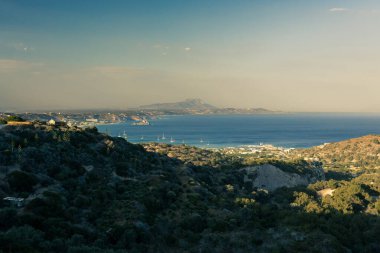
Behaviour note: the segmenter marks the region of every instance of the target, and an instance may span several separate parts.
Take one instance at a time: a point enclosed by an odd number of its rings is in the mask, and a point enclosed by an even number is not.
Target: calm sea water
[[[201,116],[197,115],[177,116],[165,116],[159,119],[151,120],[151,126],[132,126],[130,122],[118,124],[98,126],[99,131],[108,133],[113,136],[123,135],[125,130],[129,141],[134,143],[147,142],[162,142],[176,144],[184,143],[190,145],[202,147],[220,147],[265,144],[271,144],[277,146],[297,148],[314,146],[329,142],[334,142],[370,134],[380,134],[380,115],[376,114],[367,114],[363,115],[353,114],[289,114],[285,115],[229,115]],[[162,138],[164,134],[165,139]]]

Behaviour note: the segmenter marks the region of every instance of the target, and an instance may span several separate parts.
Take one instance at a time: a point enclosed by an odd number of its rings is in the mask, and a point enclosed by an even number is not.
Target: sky
[[[293,0],[153,0],[0,0],[0,111],[11,110],[101,109],[122,109],[150,103],[179,101],[189,98],[200,98],[219,107],[262,107],[273,110],[315,112],[380,112],[380,0],[321,0],[315,1]]]

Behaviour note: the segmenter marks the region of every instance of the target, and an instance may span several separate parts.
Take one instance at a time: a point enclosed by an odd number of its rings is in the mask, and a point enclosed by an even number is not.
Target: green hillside
[[[325,168],[335,171],[343,171],[356,174],[364,171],[371,172],[378,172],[380,169],[380,135],[369,135],[361,137],[334,143],[331,143],[320,146],[307,149],[296,150],[294,154],[299,157],[318,160],[324,163]]]
[[[133,145],[120,138],[114,138],[97,132],[96,128],[85,129],[63,126],[51,126],[37,124],[29,126],[5,126],[0,131],[0,252],[68,252],[72,253],[97,252],[379,252],[380,224],[379,175],[363,175],[351,181],[321,181],[307,187],[282,188],[270,193],[262,189],[254,188],[244,182],[244,173],[241,168],[251,165],[236,157],[225,157],[216,152],[184,146],[162,146],[160,152],[148,146]],[[293,161],[266,161],[290,173],[306,173],[314,168],[310,163]],[[334,188],[334,196],[320,197],[317,192],[326,188]],[[257,164],[266,163],[260,159]]]

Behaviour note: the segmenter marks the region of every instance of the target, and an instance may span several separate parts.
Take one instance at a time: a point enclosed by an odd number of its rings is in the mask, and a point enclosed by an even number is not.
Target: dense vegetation
[[[303,159],[297,158],[292,158],[280,160],[266,155],[264,157],[256,154],[249,155],[231,154],[227,154],[223,153],[218,150],[204,149],[186,145],[173,145],[162,143],[146,143],[142,145],[148,152],[153,152],[173,158],[178,159],[187,165],[206,166],[221,169],[234,169],[249,166],[254,166],[266,164],[271,164],[289,173],[306,174],[311,174],[313,169],[317,166],[321,166],[322,164],[316,161],[311,162],[307,162]]]
[[[49,126],[38,124],[32,126],[6,126],[0,130],[0,252],[173,252],[380,252],[380,203],[378,198],[380,181],[378,174],[364,174],[351,180],[331,180],[316,183],[307,187],[283,188],[271,193],[245,185],[239,168],[247,165],[240,158],[224,157],[217,153],[189,147],[179,147],[183,152],[166,151],[172,147],[162,147],[162,152],[148,152],[142,146],[130,144],[121,138],[113,138],[97,132],[96,128],[88,129]],[[302,173],[311,165],[304,162],[290,162],[277,161],[276,165],[287,171]],[[5,197],[25,198],[21,208],[2,198]],[[330,187],[335,190],[333,196],[321,197],[317,192]]]
[[[0,117],[0,125],[3,125],[13,121],[14,122],[24,122],[25,120],[19,116],[15,115],[9,115],[11,116]]]
[[[378,172],[380,169],[380,135],[370,135],[335,143],[332,143],[317,147],[295,151],[293,155],[300,157],[318,160],[324,163],[326,169],[334,171],[347,172],[358,174],[365,172]]]

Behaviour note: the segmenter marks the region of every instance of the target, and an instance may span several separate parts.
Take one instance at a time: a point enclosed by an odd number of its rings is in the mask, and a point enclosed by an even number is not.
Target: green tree
[[[7,178],[9,184],[11,189],[17,192],[30,192],[33,188],[33,186],[37,184],[38,181],[34,175],[30,174],[20,171],[14,171],[8,175]]]
[[[4,252],[20,253],[27,252],[33,253],[36,252],[41,252],[42,245],[43,241],[43,233],[40,231],[33,228],[29,226],[23,226],[21,227],[13,227],[6,232],[0,234],[0,249]]]
[[[7,119],[8,123],[10,121],[20,122],[24,122],[25,120],[19,116],[15,115],[12,115],[8,117]]]

